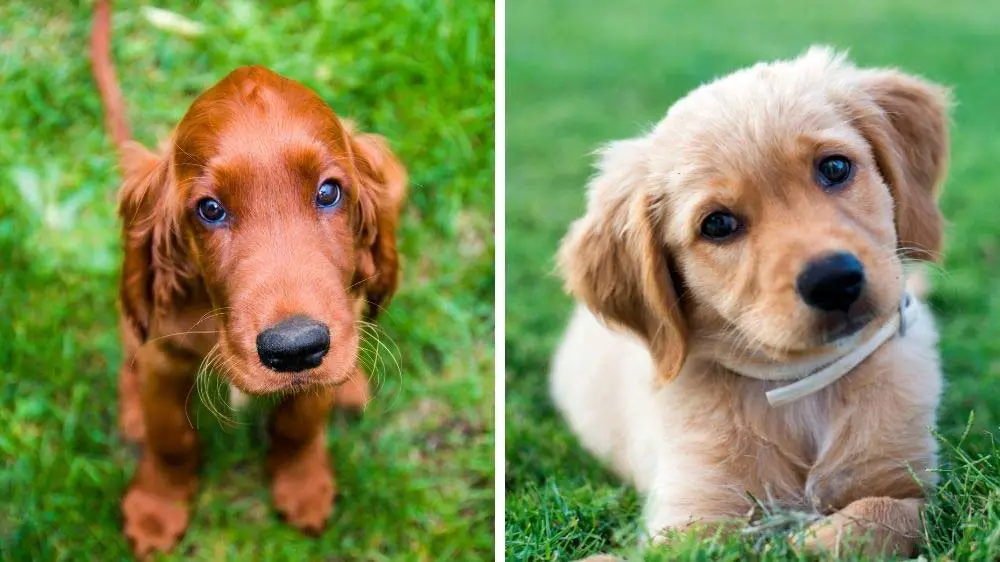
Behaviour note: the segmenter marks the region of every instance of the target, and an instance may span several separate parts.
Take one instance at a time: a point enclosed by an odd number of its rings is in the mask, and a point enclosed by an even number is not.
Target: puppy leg
[[[193,383],[192,366],[189,362],[179,361],[150,345],[137,356],[137,365],[142,376],[140,398],[145,429],[145,446],[140,458],[139,465],[122,503],[125,536],[130,540],[135,555],[141,559],[155,551],[167,551],[177,543],[188,525],[190,500],[197,486],[198,440],[196,431],[189,424],[186,412],[186,402]]]
[[[645,508],[644,517],[647,535],[653,544],[663,544],[669,541],[670,531],[694,533],[699,537],[709,538],[719,533],[738,528],[745,523],[751,504],[744,492],[747,487],[740,484],[739,477],[723,467],[709,462],[700,462],[695,458],[684,458],[676,455],[661,462],[661,466],[673,466],[671,470],[661,470],[650,492]]]
[[[121,319],[124,356],[119,373],[119,429],[126,440],[140,444],[145,439],[145,424],[143,419],[141,403],[141,380],[135,355],[141,344],[137,335],[124,318]]]
[[[136,443],[143,443],[146,431],[142,412],[141,397],[141,384],[138,370],[127,357],[122,363],[119,375],[119,429],[126,440]]]
[[[854,501],[841,510],[818,522],[805,531],[804,536],[791,538],[793,546],[801,547],[807,552],[816,554],[829,553],[839,556],[848,553],[855,553],[867,558],[880,557],[894,553],[904,557],[912,557],[921,543],[922,529],[920,514],[924,501],[920,499],[898,499],[886,497],[869,497]]]
[[[309,534],[319,534],[332,510],[335,487],[325,443],[325,423],[334,399],[334,390],[326,388],[315,394],[302,394],[289,397],[279,405],[273,415],[270,432],[272,441],[267,460],[267,467],[272,479],[272,494],[276,509],[292,525]]]

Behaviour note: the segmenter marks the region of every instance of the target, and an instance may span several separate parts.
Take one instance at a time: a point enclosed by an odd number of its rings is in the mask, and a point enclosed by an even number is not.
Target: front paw
[[[328,462],[324,459],[302,464],[290,463],[274,470],[273,475],[272,491],[275,507],[283,519],[306,534],[315,535],[320,533],[332,511],[335,492],[334,480]]]
[[[915,499],[897,499],[885,497],[870,497],[857,500],[835,513],[818,521],[800,533],[789,538],[792,548],[804,553],[840,557],[848,554],[867,558],[882,558],[892,553],[908,558],[915,554],[922,540],[920,511],[923,500]]]
[[[124,519],[124,533],[129,541],[133,552],[137,558],[144,559],[155,551],[166,552],[173,548],[184,534],[189,522],[188,502],[174,500],[148,492],[134,485],[127,493],[122,504],[122,511]]]
[[[873,535],[854,519],[841,513],[835,513],[812,524],[804,530],[789,537],[788,541],[793,550],[799,553],[819,557],[831,557],[838,558],[846,554],[863,555],[867,557],[881,557],[885,555]]]
[[[816,556],[824,555],[837,556],[844,528],[840,522],[831,521],[828,517],[811,525],[802,531],[791,535],[788,539],[789,544],[795,552]]]

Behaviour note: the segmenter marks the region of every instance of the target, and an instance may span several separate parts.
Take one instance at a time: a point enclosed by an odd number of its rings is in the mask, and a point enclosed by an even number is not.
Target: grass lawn
[[[789,58],[817,41],[849,49],[859,65],[895,65],[952,86],[959,103],[954,113],[952,165],[942,204],[950,223],[944,273],[937,275],[931,305],[937,311],[948,387],[939,417],[946,461],[941,490],[928,514],[926,558],[937,560],[992,560],[1000,557],[1000,458],[994,453],[991,434],[1000,424],[1000,224],[997,213],[1000,208],[1000,113],[996,108],[999,81],[996,30],[1000,22],[1000,4],[987,2],[915,0],[902,4],[888,0],[855,0],[807,7],[796,0],[749,0],[686,2],[556,0],[544,3],[508,0],[506,21],[507,131],[506,490],[506,556],[508,560],[571,560],[598,552],[633,553],[642,501],[581,450],[555,413],[547,395],[547,364],[572,306],[553,273],[555,249],[569,222],[584,211],[584,184],[592,169],[589,153],[605,141],[633,136],[660,119],[675,100],[704,81],[763,59]],[[782,560],[791,556],[781,542],[765,536],[702,545],[692,540],[658,554],[665,559],[730,560]]]
[[[203,35],[189,38],[151,24],[136,1],[116,2],[114,20],[115,58],[136,137],[152,147],[165,138],[196,95],[240,64],[264,64],[317,90],[343,116],[354,118],[362,128],[384,134],[411,171],[411,197],[400,236],[405,270],[400,292],[380,324],[397,347],[402,368],[386,370],[382,390],[361,420],[333,416],[328,437],[341,494],[325,535],[311,540],[279,522],[271,506],[263,472],[265,446],[262,414],[243,416],[243,425],[226,428],[203,409],[195,417],[204,440],[203,478],[187,536],[169,559],[230,560],[481,560],[492,556],[494,540],[493,337],[494,302],[493,185],[493,3],[422,0],[279,2],[204,2],[161,0],[156,6],[181,13],[205,26]],[[114,211],[119,175],[88,66],[89,2],[8,0],[0,8],[0,560],[117,560],[129,555],[120,527],[119,501],[135,465],[137,452],[124,445],[116,430],[116,375],[121,356],[115,309],[120,235]]]

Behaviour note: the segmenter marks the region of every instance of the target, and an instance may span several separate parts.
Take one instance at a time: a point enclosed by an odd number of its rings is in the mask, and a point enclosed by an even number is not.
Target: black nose
[[[259,333],[256,339],[257,350],[261,362],[270,369],[281,372],[295,372],[319,366],[329,349],[330,341],[329,330],[326,325],[303,315],[295,315],[287,318]]]
[[[865,284],[864,266],[852,253],[838,252],[809,262],[797,278],[797,291],[807,304],[824,311],[847,311],[852,303],[856,301],[862,292]]]

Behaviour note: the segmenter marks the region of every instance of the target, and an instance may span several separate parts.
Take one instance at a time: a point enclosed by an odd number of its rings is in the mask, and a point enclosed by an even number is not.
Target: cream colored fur
[[[852,373],[833,386],[782,408],[769,408],[763,393],[780,384],[742,377],[720,369],[709,360],[690,360],[676,379],[660,390],[654,390],[655,370],[646,346],[634,336],[606,326],[585,308],[578,306],[552,364],[551,391],[556,404],[584,446],[647,497],[644,526],[651,535],[701,519],[708,520],[746,515],[751,506],[745,492],[794,508],[829,512],[829,507],[869,496],[891,496],[895,487],[912,492],[910,466],[920,477],[932,482],[936,445],[928,429],[932,427],[942,384],[936,348],[937,336],[929,310],[921,302],[920,316],[904,338],[890,341]]]
[[[639,138],[613,143],[603,151],[598,174],[590,185],[588,213],[573,225],[560,250],[560,266],[570,292],[580,300],[552,365],[551,396],[583,445],[645,496],[644,526],[652,538],[691,524],[746,517],[752,506],[747,494],[780,506],[828,515],[811,529],[805,548],[838,550],[847,536],[870,535],[863,552],[912,554],[921,541],[920,508],[934,477],[937,447],[931,432],[943,384],[931,311],[919,301],[917,318],[903,337],[893,338],[846,376],[819,392],[778,408],[769,406],[763,393],[787,382],[742,377],[721,367],[719,360],[781,362],[783,357],[806,356],[821,349],[817,316],[795,295],[794,278],[805,262],[829,250],[849,249],[864,261],[875,324],[893,313],[903,289],[904,264],[939,257],[942,223],[935,204],[947,159],[947,92],[932,84],[892,70],[858,69],[829,49],[815,48],[796,60],[756,65],[699,88],[677,103],[655,129]],[[714,245],[697,238],[698,216],[721,203],[749,216],[747,233],[735,241]],[[828,193],[813,183],[813,149],[819,156],[832,150],[852,156],[858,175],[844,192]],[[921,297],[928,285],[919,267],[909,286]]]

